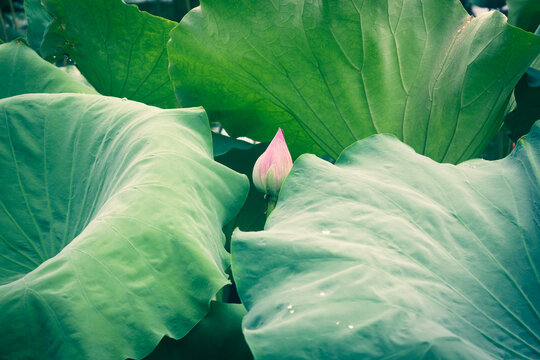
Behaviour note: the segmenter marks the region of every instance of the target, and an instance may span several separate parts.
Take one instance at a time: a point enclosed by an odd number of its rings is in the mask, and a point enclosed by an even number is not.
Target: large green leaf
[[[208,121],[203,109],[164,110],[125,100],[93,95],[59,94],[27,94],[0,100],[0,275],[0,347],[3,357],[14,359],[60,358],[65,359],[111,359],[140,358],[150,353],[164,335],[180,339],[208,313],[210,299],[228,282],[225,272],[229,264],[229,256],[224,247],[225,237],[220,228],[240,209],[247,194],[248,182],[246,178],[213,161]]]
[[[232,246],[233,270],[240,295],[248,311],[243,323],[246,339],[257,359],[457,359],[540,359],[540,207],[540,124],[536,124],[526,139],[519,141],[512,155],[497,161],[474,160],[457,165],[438,164],[388,135],[378,135],[356,143],[344,151],[335,166],[309,154],[299,158],[283,185],[277,207],[269,218],[263,232],[234,232]]]
[[[540,50],[540,38],[508,25],[503,15],[495,11],[472,20],[457,0],[339,0],[311,1],[291,0],[255,1],[206,0],[201,2],[201,7],[191,11],[171,33],[172,39],[169,45],[170,72],[177,96],[184,105],[203,105],[210,115],[225,113],[225,117],[212,119],[223,123],[231,135],[246,135],[257,140],[270,139],[278,125],[284,129],[295,152],[317,144],[333,158],[354,141],[376,133],[392,133],[418,151],[439,161],[458,162],[479,154],[501,125],[509,95],[522,74]]]
[[[166,44],[169,38],[169,33],[176,23],[138,10],[135,5],[127,5],[120,0],[43,0],[46,7],[55,18],[49,27],[42,49],[43,56],[49,56],[58,52],[67,53],[76,63],[81,72],[94,88],[102,94],[133,100],[165,108],[178,107],[169,77]]]
[[[0,82],[0,99],[12,96],[28,93],[54,93],[67,92],[95,94],[96,92],[91,88],[76,80],[65,72],[43,60],[40,56],[21,41],[15,40],[12,42],[0,45]]]

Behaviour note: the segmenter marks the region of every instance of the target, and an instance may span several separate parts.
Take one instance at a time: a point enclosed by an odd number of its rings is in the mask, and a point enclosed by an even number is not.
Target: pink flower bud
[[[284,138],[283,132],[280,128],[266,150],[257,160],[254,166],[253,173],[253,182],[258,190],[273,197],[277,197],[282,184],[292,167],[292,159]]]

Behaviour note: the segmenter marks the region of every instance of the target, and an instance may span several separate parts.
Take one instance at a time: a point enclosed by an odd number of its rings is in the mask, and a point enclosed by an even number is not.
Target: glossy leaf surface
[[[262,232],[234,232],[232,241],[233,271],[240,296],[248,311],[243,323],[244,333],[256,359],[281,359],[284,354],[293,359],[533,359],[540,357],[540,277],[540,208],[540,124],[536,124],[528,137],[520,141],[511,155],[499,161],[472,160],[459,165],[438,164],[388,135],[378,135],[356,143],[344,151],[335,166],[308,154],[299,158],[284,183],[277,206]]]
[[[141,11],[134,5],[127,5],[120,0],[82,0],[78,1],[64,0],[43,0],[48,11],[55,17],[49,28],[42,50],[44,56],[50,56],[59,52],[68,54],[76,63],[81,72],[93,87],[102,94],[133,100],[164,108],[178,107],[169,77],[166,44],[169,38],[169,33],[176,23]]]
[[[456,163],[478,155],[500,127],[510,93],[522,74],[540,50],[540,38],[507,25],[504,16],[495,11],[472,20],[457,0],[323,1],[249,1],[208,0],[187,14],[171,34],[172,40],[169,44],[170,72],[179,101],[188,106],[203,105],[214,121],[220,121],[232,136],[246,135],[256,140],[269,141],[279,125],[284,130],[294,156],[317,145],[334,158],[346,147],[355,141],[376,133],[391,133],[421,153],[439,161]]]
[[[120,359],[141,358],[149,354],[164,335],[174,338],[184,337],[207,313],[210,300],[228,280],[225,271],[229,264],[229,256],[224,247],[225,237],[221,229],[240,209],[247,194],[248,180],[212,160],[211,140],[207,117],[202,109],[164,110],[129,101],[94,95],[56,94],[27,94],[0,100],[0,183],[0,285],[0,347],[7,358]]]

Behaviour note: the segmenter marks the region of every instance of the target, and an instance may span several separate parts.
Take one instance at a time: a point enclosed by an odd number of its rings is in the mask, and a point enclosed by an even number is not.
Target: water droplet
[[[332,232],[331,231],[327,229],[323,229],[325,230],[322,230],[322,234],[327,235],[328,235]]]
[[[353,329],[354,327],[354,325],[348,325],[349,330],[350,329]]]
[[[292,304],[291,304],[287,306],[288,309],[292,309],[293,305],[292,307]]]
[[[325,296],[326,294],[326,293],[322,291],[318,294],[321,296]]]
[[[476,166],[474,165],[472,165],[471,168],[476,169]]]
[[[339,325],[340,323],[340,321],[338,321],[337,320],[336,325]]]
[[[127,101],[127,98],[124,97],[120,100],[124,101]]]
[[[292,308],[290,311],[289,309],[289,313],[292,314],[295,312]]]

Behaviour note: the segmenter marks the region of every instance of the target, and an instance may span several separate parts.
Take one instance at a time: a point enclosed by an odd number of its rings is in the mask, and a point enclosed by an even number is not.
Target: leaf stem
[[[5,24],[3,17],[3,14],[0,8],[0,20],[3,31],[4,37],[4,41],[7,42],[9,41]]]
[[[265,196],[266,200],[266,217],[268,218],[270,214],[274,209],[276,205],[278,198],[274,196],[267,195]]]
[[[12,0],[8,0],[10,6],[11,14],[12,12],[14,26],[16,31],[19,32],[19,29],[17,21],[16,15],[13,4]]]

